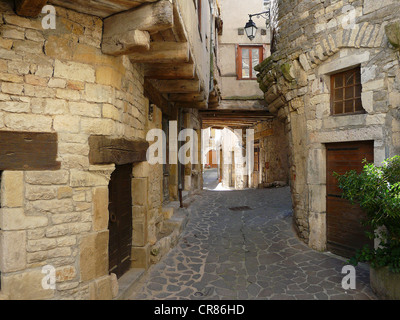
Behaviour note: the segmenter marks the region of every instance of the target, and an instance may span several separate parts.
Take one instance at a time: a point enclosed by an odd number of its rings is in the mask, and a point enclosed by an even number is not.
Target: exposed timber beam
[[[143,33],[139,34],[134,31],[144,31],[150,34],[158,32],[172,28],[174,24],[173,10],[173,6],[171,2],[167,0],[160,0],[158,2],[147,4],[135,9],[117,14],[107,18],[104,21],[104,28],[102,46],[103,52],[107,54],[122,55],[128,52],[137,51],[136,45],[139,37],[140,39],[139,44],[142,49],[144,40],[149,37]],[[119,39],[123,40],[121,44],[118,43]],[[149,44],[149,38],[148,40],[147,47]]]
[[[179,108],[185,108],[202,109],[206,109],[208,108],[208,104],[207,101],[197,101],[192,102],[177,102],[175,106]]]
[[[156,63],[158,64],[145,64],[145,78],[152,79],[168,80],[179,79],[194,79],[195,75],[195,68],[194,64],[187,63],[181,64],[162,64]]]
[[[15,0],[15,5],[16,13],[21,16],[28,17],[36,17],[41,13],[42,9],[46,4],[48,0]]]
[[[177,102],[200,102],[205,100],[205,98],[206,98],[204,93],[185,93],[181,94],[171,94],[168,96],[169,100]]]
[[[135,30],[131,30],[123,35],[119,35],[116,37],[103,38],[102,47],[102,53],[116,56],[130,54],[139,51],[148,51],[150,48],[150,34],[146,31]]]
[[[153,84],[157,90],[161,93],[199,93],[200,91],[200,82],[197,80],[155,80],[154,79]]]
[[[182,43],[172,42],[151,42],[150,46],[150,50],[146,52],[136,52],[128,56],[132,62],[141,63],[185,63],[189,61],[189,44],[186,42]]]

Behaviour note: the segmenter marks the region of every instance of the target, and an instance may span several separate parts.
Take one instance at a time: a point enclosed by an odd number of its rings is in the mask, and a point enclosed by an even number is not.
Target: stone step
[[[145,269],[143,269],[135,268],[131,269],[126,273],[119,279],[118,280],[118,287],[119,285],[118,295],[113,299],[116,300],[125,300],[129,298],[133,293],[135,289],[135,287],[138,283],[145,273]]]

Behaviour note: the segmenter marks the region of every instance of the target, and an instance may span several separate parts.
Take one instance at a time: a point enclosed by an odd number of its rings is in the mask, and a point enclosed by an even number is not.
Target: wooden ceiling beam
[[[48,0],[15,0],[15,5],[16,13],[21,16],[27,17],[31,17],[33,18],[38,16],[41,12],[43,8],[46,4]]]
[[[153,80],[152,82],[154,86],[159,92],[164,94],[173,93],[199,93],[200,91],[200,82],[197,80]]]
[[[159,63],[155,64],[145,64],[145,78],[152,79],[168,80],[181,79],[194,79],[195,73],[195,68],[194,64],[187,63],[179,64],[173,65],[175,64],[162,64]]]
[[[129,55],[130,60],[135,63],[158,63],[156,64],[165,63],[187,63],[189,60],[189,44],[186,42],[182,43],[172,42],[151,42],[149,51],[143,52],[136,52]]]
[[[174,24],[173,10],[173,6],[171,2],[167,0],[160,0],[160,1],[144,5],[132,10],[116,14],[104,19],[104,27],[102,43],[102,49],[105,54],[121,55],[138,50],[138,38],[140,38],[139,45],[140,50],[143,46],[143,42],[147,42],[147,50],[151,41],[148,34],[155,33],[172,28]]]

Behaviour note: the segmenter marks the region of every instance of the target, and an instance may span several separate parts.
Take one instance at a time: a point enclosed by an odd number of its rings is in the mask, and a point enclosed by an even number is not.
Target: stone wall
[[[365,0],[287,1],[277,0],[273,9],[277,14],[274,18],[274,50],[273,55],[258,66],[260,87],[265,93],[265,99],[269,105],[269,110],[286,123],[288,133],[290,156],[290,175],[294,213],[294,222],[300,236],[312,247],[319,250],[324,250],[326,245],[326,143],[367,140],[374,140],[375,163],[379,164],[386,158],[400,153],[399,134],[400,82],[399,55],[395,33],[388,39],[389,30],[396,30],[400,20],[398,13],[400,9],[400,3],[394,0],[382,1]],[[330,75],[357,66],[361,66],[362,103],[365,110],[364,114],[342,116],[331,116],[330,107]]]
[[[1,293],[12,299],[108,299],[115,295],[115,277],[108,275],[108,184],[115,165],[94,166],[89,164],[89,148],[88,139],[90,135],[103,135],[131,140],[146,139],[147,113],[143,87],[143,65],[132,64],[127,57],[112,57],[101,53],[102,22],[99,18],[56,7],[57,25],[55,30],[43,30],[41,24],[42,15],[36,19],[27,19],[15,15],[11,6],[12,0],[0,3],[0,131],[52,132],[58,134],[58,160],[62,163],[59,171],[4,171],[1,185],[0,234],[0,247]],[[147,239],[154,237],[155,225],[159,218],[160,196],[160,170],[149,169],[150,173],[133,181],[133,198],[137,200],[136,190],[149,191],[147,211],[135,212],[133,246],[144,246]],[[56,290],[44,290],[41,285],[44,275],[41,268],[47,264],[56,267]]]
[[[253,187],[267,187],[279,185],[287,185],[289,180],[288,171],[288,141],[284,123],[277,119],[271,119],[271,120],[258,123],[254,128],[255,140],[259,142],[259,147],[260,151],[259,158],[259,168],[254,168],[260,174],[257,180],[258,185],[251,183]]]

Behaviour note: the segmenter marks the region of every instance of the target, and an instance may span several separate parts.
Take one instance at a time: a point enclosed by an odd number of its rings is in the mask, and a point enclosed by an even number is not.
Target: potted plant
[[[365,262],[369,264],[371,269],[370,276],[371,286],[379,297],[387,299],[400,299],[400,156],[396,156],[383,162],[381,167],[364,161],[364,166],[362,172],[358,173],[353,170],[341,175],[334,173],[343,192],[342,197],[354,203],[358,203],[362,209],[366,212],[366,220],[361,222],[371,231],[366,233],[369,238],[379,240],[379,245],[372,248],[367,245],[356,253],[349,261],[350,264],[356,265],[360,262]]]

